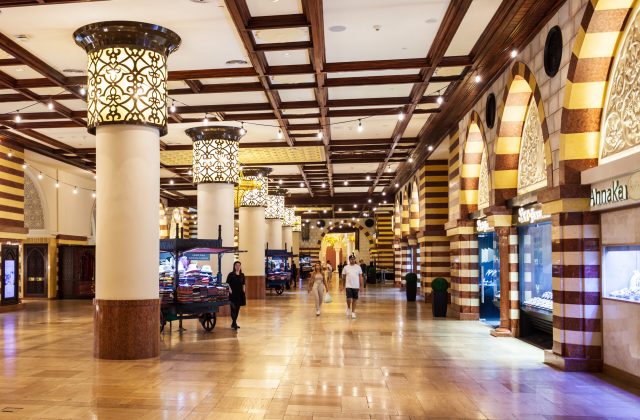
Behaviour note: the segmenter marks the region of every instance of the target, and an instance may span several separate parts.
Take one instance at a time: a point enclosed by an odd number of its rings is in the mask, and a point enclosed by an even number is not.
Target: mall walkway
[[[92,310],[90,301],[30,301],[25,312],[0,315],[0,344],[2,360],[0,371],[0,418],[69,418],[132,419],[181,418],[187,419],[302,418],[528,418],[577,417],[640,418],[640,399],[637,389],[621,389],[602,377],[581,373],[562,373],[542,364],[542,351],[518,340],[491,338],[486,327],[476,322],[431,320],[429,307],[422,302],[406,304],[397,289],[369,289],[362,300],[357,320],[346,319],[342,297],[326,307],[321,317],[316,318],[311,300],[304,291],[289,292],[282,296],[270,295],[264,303],[252,302],[240,315],[238,335],[230,329],[228,319],[221,319],[213,333],[206,333],[193,321],[188,321],[186,333],[164,333],[160,360],[121,362],[92,359]]]

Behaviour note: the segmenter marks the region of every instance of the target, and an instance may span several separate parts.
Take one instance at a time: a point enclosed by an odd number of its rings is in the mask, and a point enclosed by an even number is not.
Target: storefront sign
[[[488,221],[484,219],[479,219],[477,220],[476,221],[476,228],[477,232],[487,232],[491,230],[491,228]]]
[[[634,203],[640,200],[640,171],[633,174],[617,178],[592,185],[590,201],[590,207],[595,210],[600,210],[613,208]]]
[[[184,254],[189,260],[198,261],[209,261],[211,258],[211,254],[206,253],[188,252]]]
[[[518,224],[533,224],[541,220],[546,219],[550,216],[544,215],[541,208],[531,207],[528,208],[522,207],[518,209]]]

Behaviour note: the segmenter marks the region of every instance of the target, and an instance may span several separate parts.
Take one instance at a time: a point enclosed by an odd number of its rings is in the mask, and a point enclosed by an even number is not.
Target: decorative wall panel
[[[519,157],[518,176],[518,183],[517,187],[518,195],[539,189],[547,185],[547,181],[546,162],[544,148],[544,137],[539,115],[539,111],[534,98],[532,98],[527,111],[524,124]]]
[[[44,229],[45,227],[43,208],[39,193],[30,177],[25,176],[24,181],[24,226],[30,230],[39,229]]]
[[[482,154],[481,159],[478,189],[478,209],[483,209],[488,207],[490,203],[490,185],[489,178],[488,155],[487,150],[488,149],[484,148]]]

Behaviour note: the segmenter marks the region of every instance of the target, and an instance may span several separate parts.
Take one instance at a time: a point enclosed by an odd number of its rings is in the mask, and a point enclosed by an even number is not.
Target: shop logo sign
[[[521,207],[518,211],[518,223],[523,224],[532,224],[549,216],[543,215],[542,209],[530,208],[525,208]]]
[[[491,229],[487,220],[482,220],[478,219],[477,221],[476,219],[476,228],[478,232],[487,232]]]
[[[622,183],[619,179],[614,179],[608,187],[600,189],[594,187],[591,191],[590,206],[592,207],[608,205],[628,200],[629,197],[627,185]]]

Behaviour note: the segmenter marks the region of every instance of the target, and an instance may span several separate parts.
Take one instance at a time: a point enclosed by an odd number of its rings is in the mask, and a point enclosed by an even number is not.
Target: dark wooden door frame
[[[23,274],[22,278],[24,279],[24,297],[48,297],[48,291],[49,287],[48,280],[48,276],[49,272],[48,267],[48,244],[24,244],[24,253]],[[30,252],[33,252],[39,249],[43,249],[45,251],[42,253],[44,262],[44,290],[42,295],[32,295],[28,294],[28,290],[29,272],[28,274],[29,260]]]

